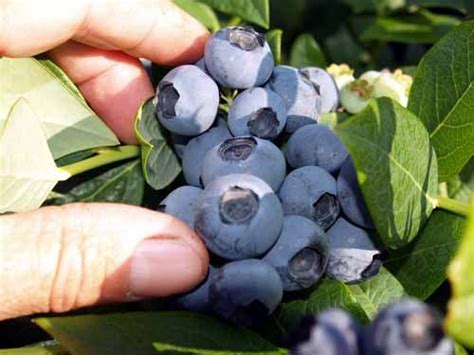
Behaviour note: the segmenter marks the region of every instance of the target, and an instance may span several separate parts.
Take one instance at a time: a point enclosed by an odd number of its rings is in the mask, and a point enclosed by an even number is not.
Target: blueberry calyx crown
[[[373,255],[372,261],[369,266],[368,266],[362,271],[361,275],[365,280],[365,278],[369,278],[376,275],[382,265],[383,261],[383,255],[380,253]]]
[[[440,320],[434,312],[430,310],[425,310],[423,311],[419,311],[406,315],[403,320],[403,328],[402,337],[404,342],[409,348],[423,352],[433,350],[443,338],[444,334]]]
[[[251,134],[260,138],[272,138],[276,137],[277,133],[277,129],[279,122],[276,114],[274,110],[268,107],[263,107],[252,113],[248,121],[247,125]]]
[[[257,214],[259,207],[259,197],[251,190],[237,186],[233,186],[223,193],[219,202],[219,215],[223,223],[230,224],[244,224],[248,222]]]
[[[229,42],[234,45],[242,49],[247,51],[251,51],[257,48],[258,46],[263,47],[265,42],[265,37],[263,34],[256,32],[252,26],[248,26],[246,27],[236,27],[231,29],[229,33]]]
[[[225,161],[241,161],[247,159],[252,153],[257,146],[257,142],[254,138],[250,137],[241,137],[237,138],[230,138],[226,140],[219,146],[218,151],[221,158]]]
[[[289,262],[288,271],[291,278],[297,283],[304,288],[307,288],[313,285],[321,276],[324,271],[324,258],[319,251],[313,248],[306,247],[293,256]]]
[[[339,215],[340,211],[339,201],[338,203],[337,197],[332,194],[328,193],[324,193],[317,201],[313,203],[313,219],[325,230],[331,226],[336,220]]]
[[[309,84],[314,88],[318,95],[321,95],[320,85],[319,85],[310,79],[310,76],[307,70],[303,69],[299,71],[301,72],[300,73]]]
[[[157,111],[158,115],[166,119],[171,119],[176,117],[176,112],[175,107],[178,100],[180,96],[178,92],[174,87],[172,83],[167,81],[163,81],[158,85],[157,104]]]

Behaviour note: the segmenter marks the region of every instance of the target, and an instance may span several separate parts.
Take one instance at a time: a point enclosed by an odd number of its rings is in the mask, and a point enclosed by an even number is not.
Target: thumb
[[[62,312],[99,303],[133,300],[137,297],[164,296],[186,291],[201,281],[207,272],[208,256],[205,248],[197,236],[185,224],[170,216],[142,208],[115,204],[101,204],[97,203],[83,204],[78,203],[56,207],[46,207],[31,212],[0,216],[0,319],[41,312]]]

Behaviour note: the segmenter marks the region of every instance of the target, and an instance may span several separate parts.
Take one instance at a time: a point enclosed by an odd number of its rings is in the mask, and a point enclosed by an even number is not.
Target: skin
[[[0,320],[40,312],[63,312],[100,303],[129,301],[152,296],[164,296],[189,290],[206,276],[208,264],[208,256],[205,248],[193,231],[175,218],[139,207],[114,204],[91,203],[42,208],[31,212],[0,216]],[[209,35],[208,31],[170,2],[163,0],[137,0],[132,2],[108,0],[43,1],[5,0],[0,3],[0,56],[16,57],[29,56],[45,52],[62,68],[77,85],[91,106],[104,120],[124,143],[136,143],[132,125],[134,113],[141,102],[154,94],[154,90],[138,57],[144,57],[161,64],[172,65],[195,62],[202,54],[204,45]]]

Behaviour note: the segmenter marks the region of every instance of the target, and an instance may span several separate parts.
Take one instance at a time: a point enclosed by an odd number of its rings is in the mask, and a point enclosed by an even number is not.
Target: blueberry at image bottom
[[[209,298],[213,311],[222,318],[235,324],[243,326],[253,326],[263,321],[275,310],[282,300],[283,292],[283,287],[280,277],[274,268],[268,264],[260,260],[254,259],[247,259],[238,261],[230,262],[219,269],[211,276],[209,292]]]

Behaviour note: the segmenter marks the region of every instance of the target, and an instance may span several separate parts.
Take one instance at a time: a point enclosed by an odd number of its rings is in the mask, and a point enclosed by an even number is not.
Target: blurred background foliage
[[[474,15],[474,0],[272,0],[270,8],[271,12],[271,28],[283,28],[282,49],[283,63],[289,58],[292,48],[300,35],[307,33],[311,34],[322,49],[327,63],[346,63],[355,68],[358,72],[369,69],[393,68],[416,65],[424,53],[450,29]]]

